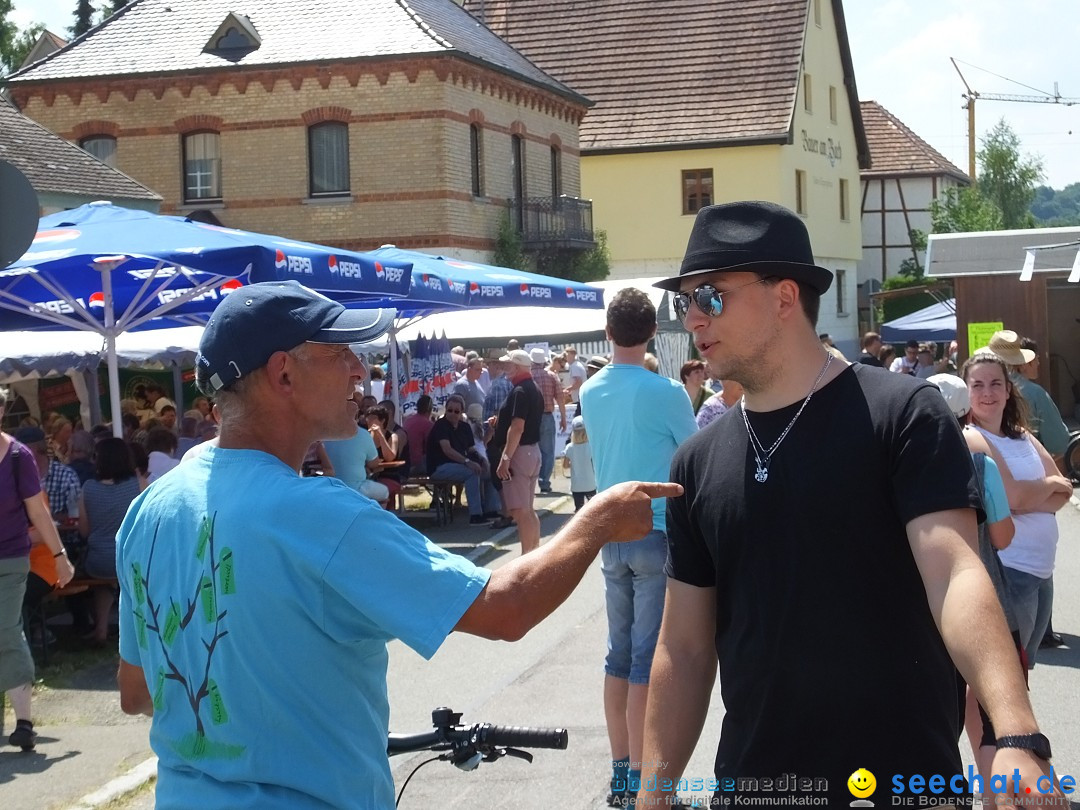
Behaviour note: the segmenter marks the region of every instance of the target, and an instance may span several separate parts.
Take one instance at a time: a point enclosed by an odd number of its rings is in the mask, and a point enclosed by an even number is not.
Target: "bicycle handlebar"
[[[469,726],[460,725],[461,715],[443,706],[431,712],[434,730],[415,734],[392,733],[388,735],[388,754],[393,755],[425,750],[441,751],[468,746],[479,751],[508,747],[566,749],[569,735],[565,729],[491,725],[486,723]]]

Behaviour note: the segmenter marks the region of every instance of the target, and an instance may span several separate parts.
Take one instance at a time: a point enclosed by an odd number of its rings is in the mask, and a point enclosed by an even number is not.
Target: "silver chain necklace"
[[[809,402],[827,371],[833,358],[832,353],[827,353],[827,359],[809,392],[799,409],[780,435],[767,451],[756,435],[749,421],[745,406],[745,395],[740,401],[742,417],[750,438],[756,462],[755,481],[762,484],[768,479],[768,468],[773,454],[788,434]]]

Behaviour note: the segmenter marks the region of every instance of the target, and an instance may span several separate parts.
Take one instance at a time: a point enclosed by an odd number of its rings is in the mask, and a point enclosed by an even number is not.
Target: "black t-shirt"
[[[540,425],[544,410],[543,397],[531,377],[516,383],[499,413],[491,446],[504,449],[512,418],[524,418],[524,429],[519,445],[536,445],[540,439]]]
[[[877,367],[883,367],[883,364],[879,358],[868,352],[864,352],[857,358],[857,362],[866,365]]]
[[[441,465],[445,463],[462,463],[456,459],[449,458],[443,451],[441,444],[441,440],[448,440],[451,448],[461,454],[466,455],[475,448],[475,438],[472,430],[467,421],[461,419],[455,428],[445,416],[435,422],[428,436],[426,452],[426,461],[428,473],[432,473]]]
[[[957,675],[933,619],[905,531],[905,523],[923,514],[981,504],[969,454],[955,419],[933,385],[856,363],[818,391],[774,454],[764,484],[754,480],[755,460],[741,413],[717,420],[689,439],[675,454],[671,479],[684,485],[685,497],[668,500],[669,576],[694,585],[717,587],[716,645],[726,714],[715,764],[717,778],[774,779],[785,774],[827,781],[830,807],[846,806],[852,799],[845,782],[856,769],[867,768],[879,781],[874,803],[881,807],[892,794],[891,775],[960,775]],[[769,448],[799,409],[802,401],[774,412],[748,414],[759,440]],[[746,789],[744,795],[779,795]]]

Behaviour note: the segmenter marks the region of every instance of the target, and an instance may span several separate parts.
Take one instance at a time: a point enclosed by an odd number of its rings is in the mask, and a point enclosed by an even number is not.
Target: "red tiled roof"
[[[873,162],[872,169],[861,171],[863,176],[900,175],[949,175],[970,183],[968,175],[958,168],[910,129],[899,119],[876,101],[861,101],[860,108]]]
[[[582,150],[626,150],[688,147],[721,142],[786,142],[796,100],[808,10],[808,0],[685,0],[663,3],[652,0],[465,0],[465,7],[477,17],[483,12],[487,26],[537,65],[595,102],[581,125]],[[855,93],[840,0],[834,0],[849,91]],[[857,106],[852,104],[858,134]]]

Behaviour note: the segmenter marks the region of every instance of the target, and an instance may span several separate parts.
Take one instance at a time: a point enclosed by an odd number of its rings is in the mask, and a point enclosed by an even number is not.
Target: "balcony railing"
[[[512,217],[522,235],[523,247],[528,250],[542,250],[559,249],[588,250],[595,246],[591,201],[567,196],[561,196],[556,198],[529,198],[511,201]]]

